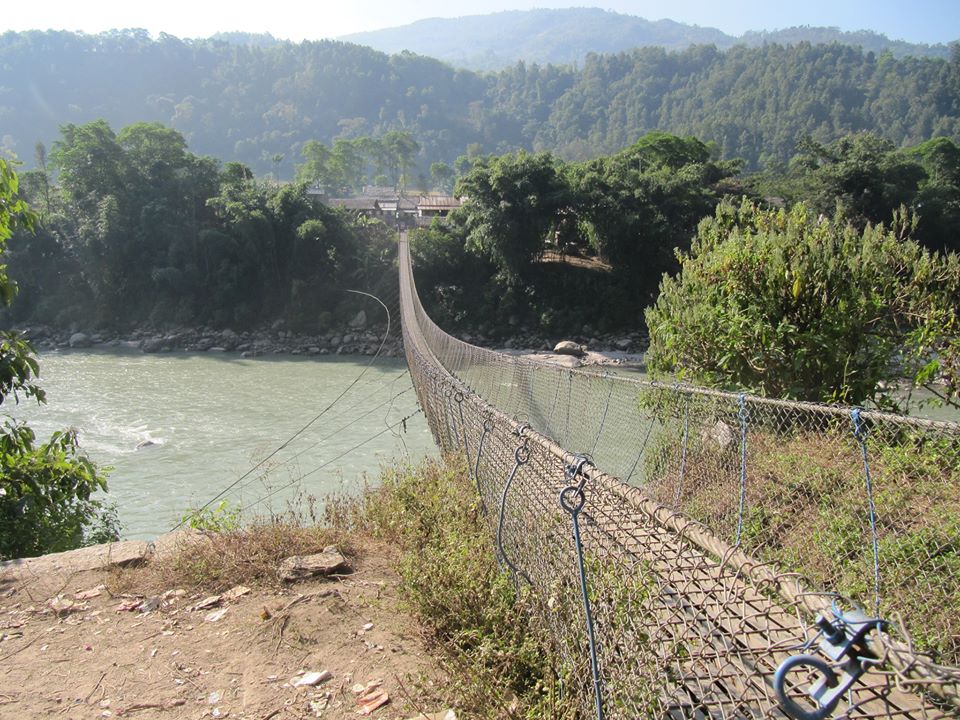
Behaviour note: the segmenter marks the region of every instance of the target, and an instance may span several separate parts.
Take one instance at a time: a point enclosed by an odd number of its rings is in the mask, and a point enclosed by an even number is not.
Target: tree
[[[406,173],[414,164],[414,158],[420,150],[420,146],[410,133],[402,131],[389,131],[380,140],[394,187],[399,189],[403,186]]]
[[[448,193],[452,191],[454,176],[454,170],[447,163],[441,162],[435,162],[430,165],[430,176],[433,182],[434,188],[439,191]]]
[[[79,453],[75,431],[55,432],[48,443],[36,446],[34,432],[25,425],[8,419],[0,432],[0,558],[22,557],[63,550],[118,537],[115,515],[92,496],[98,490],[106,491],[105,477],[87,458]],[[12,397],[18,403],[22,397],[44,402],[46,396],[36,383],[39,367],[32,345],[20,335],[9,331],[0,334],[0,404]],[[38,219],[18,196],[18,178],[8,162],[0,158],[0,257],[5,253],[7,242],[15,229],[33,229]],[[16,286],[7,275],[5,266],[0,264],[0,296],[5,304],[9,304],[16,292]]]
[[[920,184],[915,203],[920,219],[916,236],[924,245],[933,249],[948,251],[960,251],[960,234],[956,231],[960,224],[960,148],[950,139],[941,137],[930,140],[906,151],[907,156],[917,159],[926,172],[926,177]]]
[[[820,221],[801,203],[788,210],[764,210],[746,200],[739,208],[722,203],[714,217],[703,221],[689,253],[680,254],[680,275],[663,277],[658,300],[646,313],[651,342],[648,360],[651,371],[714,386],[750,390],[767,396],[857,404],[868,402],[893,409],[902,403],[893,388],[903,377],[956,402],[958,320],[955,311],[960,298],[960,261],[956,255],[943,256],[926,250],[908,236],[914,226],[909,215],[899,215],[891,226],[876,225],[858,231],[841,215]],[[940,377],[947,380],[946,386],[935,384]]]
[[[675,249],[686,249],[699,221],[712,210],[721,194],[720,182],[738,172],[740,164],[735,161],[719,162],[712,160],[710,147],[693,137],[683,138],[659,132],[647,134],[630,147],[614,155],[593,160],[571,168],[571,181],[576,199],[575,210],[596,250],[642,294],[652,293],[661,274],[673,268]]]
[[[532,155],[522,151],[516,154],[478,160],[467,175],[457,181],[456,194],[467,196],[468,200],[459,210],[464,219],[468,243],[476,250],[489,256],[498,266],[508,284],[520,284],[535,257],[542,253],[547,235],[561,220],[561,212],[570,206],[570,191],[552,156],[546,153]]]
[[[897,151],[892,142],[870,133],[859,133],[845,136],[828,145],[822,145],[808,137],[801,140],[799,145],[800,153],[794,162],[807,171],[805,194],[816,211],[831,216],[838,210],[849,221],[862,228],[868,223],[889,223],[897,208],[914,206],[918,188],[925,175],[923,168],[911,157]]]

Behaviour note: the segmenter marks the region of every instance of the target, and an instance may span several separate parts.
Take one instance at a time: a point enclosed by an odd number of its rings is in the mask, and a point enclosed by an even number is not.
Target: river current
[[[403,360],[379,358],[364,372],[371,358],[277,356],[254,359],[219,353],[177,353],[157,354],[95,350],[50,352],[40,355],[41,383],[47,393],[47,405],[37,407],[36,402],[4,403],[3,412],[29,421],[41,443],[56,429],[76,427],[82,449],[97,463],[110,467],[107,500],[116,504],[124,538],[152,538],[174,527],[188,510],[199,507],[235,482],[225,496],[231,508],[241,508],[245,518],[283,512],[293,505],[305,510],[308,498],[355,492],[368,483],[375,483],[382,464],[419,460],[437,452],[421,413],[400,424],[400,420],[416,412],[416,398]],[[236,482],[264,459],[264,466]]]

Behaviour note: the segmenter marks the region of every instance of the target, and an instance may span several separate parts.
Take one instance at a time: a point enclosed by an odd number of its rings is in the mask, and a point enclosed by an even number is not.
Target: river
[[[364,372],[371,358],[342,356],[311,358],[292,356],[244,359],[232,354],[145,353],[93,350],[48,352],[41,355],[41,384],[47,392],[47,405],[4,403],[3,410],[17,418],[28,420],[42,442],[56,429],[77,427],[82,448],[98,464],[110,466],[108,499],[117,506],[123,537],[149,539],[174,527],[190,508],[197,508],[234,483],[224,497],[247,518],[285,510],[292,504],[305,510],[308,497],[320,498],[331,493],[353,493],[375,479],[382,464],[423,458],[437,452],[421,413],[390,429],[418,409],[404,361],[380,358]],[[282,445],[283,449],[240,482],[240,478]]]

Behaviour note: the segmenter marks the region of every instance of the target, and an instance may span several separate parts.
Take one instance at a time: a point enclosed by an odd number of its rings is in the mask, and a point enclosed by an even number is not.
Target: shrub
[[[8,421],[0,433],[0,558],[18,558],[71,549],[84,545],[116,539],[120,531],[115,511],[93,498],[94,492],[107,490],[104,474],[79,450],[75,431],[55,432],[47,443],[35,446],[36,435],[25,424]],[[39,366],[32,345],[17,333],[4,331],[0,336],[0,404],[9,399],[33,398],[42,404],[46,395],[36,382]],[[9,163],[0,158],[0,259],[5,254],[7,241],[15,228],[33,229],[38,219],[19,198],[17,177]],[[18,287],[7,275],[5,265],[0,262],[0,303],[9,305]]]
[[[446,688],[459,709],[473,717],[569,717],[570,695],[561,689],[551,649],[529,620],[531,599],[517,589],[498,566],[475,492],[462,462],[427,462],[419,468],[389,468],[381,475],[381,487],[368,491],[361,500],[328,504],[329,519],[338,527],[369,532],[399,548],[397,564],[404,599],[442,648],[453,670],[453,687]]]
[[[942,375],[955,374],[957,324],[955,310],[960,293],[960,264],[956,255],[935,255],[908,238],[914,224],[904,212],[895,217],[892,227],[868,226],[861,233],[839,219],[814,218],[801,203],[788,210],[764,210],[746,201],[738,209],[725,203],[718,206],[715,217],[702,221],[689,254],[680,254],[681,274],[662,279],[658,301],[646,313],[651,340],[648,359],[651,371],[714,386],[748,389],[767,396],[856,404],[871,401],[882,407],[896,407],[893,384],[902,377],[930,387],[948,399],[956,397],[956,384],[936,385]]]
[[[93,497],[95,491],[107,489],[104,476],[86,456],[80,454],[74,431],[56,432],[47,443],[36,446],[34,433],[27,425],[8,422],[0,437],[0,558],[21,558],[114,540],[120,536],[115,510]]]

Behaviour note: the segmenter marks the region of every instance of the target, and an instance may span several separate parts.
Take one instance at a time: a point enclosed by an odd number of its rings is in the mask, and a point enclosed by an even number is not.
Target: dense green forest
[[[185,41],[164,34],[155,40],[135,29],[92,36],[63,32],[7,32],[0,39],[0,144],[31,166],[37,141],[50,146],[64,123],[79,125],[102,118],[115,128],[141,121],[157,121],[180,132],[195,153],[244,163],[260,174],[274,173],[287,181],[310,140],[330,146],[338,139],[381,136],[390,131],[406,131],[419,143],[415,172],[426,176],[433,162],[451,163],[468,149],[474,155],[525,150],[551,152],[566,160],[583,160],[626,147],[642,135],[655,130],[695,136],[715,147],[721,158],[743,158],[747,168],[766,168],[791,161],[798,139],[806,135],[826,144],[852,132],[870,131],[899,146],[916,145],[937,135],[960,140],[960,50],[951,59],[896,57],[837,44],[718,48],[707,45],[680,51],[646,48],[610,55],[590,55],[581,67],[517,64],[497,73],[479,74],[407,53],[390,56],[364,47],[336,42],[238,44],[224,40]]]
[[[258,180],[247,165],[194,155],[180,132],[156,123],[134,123],[115,132],[104,120],[65,126],[51,148],[37,147],[37,169],[22,172],[20,193],[41,216],[35,233],[19,231],[9,245],[9,265],[22,290],[7,316],[11,321],[107,327],[174,324],[248,327],[280,317],[304,331],[320,331],[347,317],[343,288],[391,283],[392,230],[379,221],[334,211],[305,192],[317,182],[338,193],[351,193],[373,178],[401,182],[419,147],[409,134],[393,130],[378,138],[340,139],[331,147],[311,141],[293,183]],[[804,202],[811,211],[860,228],[890,222],[896,212],[912,213],[911,236],[932,251],[960,250],[960,147],[945,137],[902,149],[879,136],[859,132],[826,144],[804,137],[790,165],[749,173],[741,160],[719,160],[711,146],[692,136],[649,133],[619,152],[573,163],[550,153],[461,156],[453,166],[434,165],[434,180],[451,184],[458,170],[455,192],[469,200],[445,222],[420,232],[414,244],[426,304],[445,327],[509,333],[513,324],[559,334],[588,324],[604,331],[641,327],[644,308],[655,300],[661,275],[678,270],[677,251],[687,250],[699,224],[723,199],[747,197],[774,207]],[[538,262],[546,251],[599,258],[604,270]]]
[[[393,235],[381,222],[371,223],[332,210],[307,196],[304,183],[281,184],[257,180],[246,165],[193,155],[180,132],[156,124],[136,123],[115,132],[105,121],[79,125],[66,125],[48,157],[41,151],[41,169],[22,173],[19,192],[41,216],[34,231],[19,230],[11,241],[6,259],[21,291],[7,319],[69,326],[127,328],[135,326],[181,324],[250,327],[259,322],[284,318],[291,329],[317,332],[346,319],[353,303],[344,289],[359,287],[383,294],[395,285]]]
[[[719,202],[747,197],[766,206],[789,207],[801,203],[815,216],[829,217],[858,231],[888,223],[905,212],[912,217],[908,236],[928,251],[938,253],[960,251],[960,147],[943,137],[901,150],[890,142],[871,134],[851,134],[825,146],[807,138],[790,167],[744,175],[741,162],[715,160],[708,145],[695,138],[651,132],[620,152],[580,163],[564,161],[548,153],[479,157],[458,181],[456,191],[470,198],[447,222],[415,233],[413,245],[423,301],[443,327],[471,329],[483,323],[509,334],[504,318],[551,333],[576,331],[583,323],[602,330],[640,326],[643,310],[657,299],[663,274],[676,272],[702,220],[711,216]],[[606,267],[600,270],[539,261],[546,252],[599,257]]]

